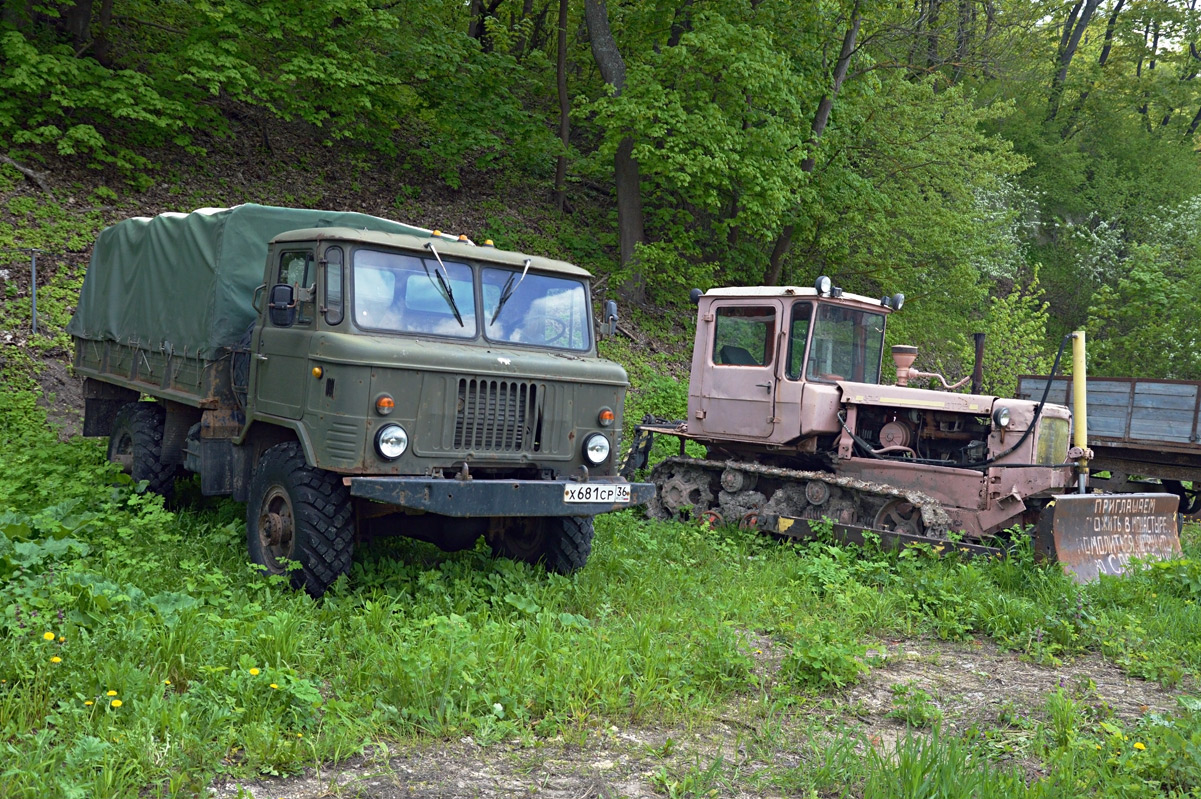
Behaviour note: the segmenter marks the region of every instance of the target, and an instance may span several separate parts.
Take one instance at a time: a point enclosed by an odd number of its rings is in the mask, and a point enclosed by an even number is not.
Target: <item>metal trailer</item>
[[[1201,382],[1142,378],[1088,377],[1086,383],[1088,441],[1093,454],[1090,464],[1089,487],[1101,490],[1126,493],[1161,489],[1180,497],[1180,512],[1193,518],[1201,517]],[[1024,375],[1019,378],[1017,397],[1027,399],[1041,397],[1047,384],[1047,376]],[[1071,376],[1053,378],[1048,396],[1049,402],[1070,405],[1074,399]]]

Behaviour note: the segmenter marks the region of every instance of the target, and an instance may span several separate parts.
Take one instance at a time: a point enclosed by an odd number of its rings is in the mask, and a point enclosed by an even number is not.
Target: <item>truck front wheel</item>
[[[340,576],[349,571],[353,551],[354,525],[349,492],[336,475],[309,466],[298,443],[284,443],[271,448],[263,454],[252,476],[247,507],[247,539],[250,558],[269,574],[279,575],[288,572],[288,561],[295,561],[300,567],[291,572],[291,585],[317,598]]]
[[[107,454],[108,460],[120,464],[125,472],[136,482],[146,481],[148,490],[169,499],[173,492],[177,469],[176,464],[165,464],[161,462],[162,441],[165,423],[165,411],[158,403],[138,401],[125,404],[117,411],[109,439]]]
[[[512,526],[498,539],[492,542],[493,554],[498,557],[504,557],[533,564],[541,563],[550,571],[568,575],[583,567],[589,557],[594,533],[593,517],[535,517],[520,521],[520,526]]]

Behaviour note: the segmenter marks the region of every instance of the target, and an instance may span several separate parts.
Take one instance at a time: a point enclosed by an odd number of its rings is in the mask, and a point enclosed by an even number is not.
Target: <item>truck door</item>
[[[285,327],[274,326],[269,319],[261,326],[254,364],[252,393],[255,398],[255,409],[260,412],[294,419],[301,418],[307,385],[311,380],[308,361],[315,316],[315,261],[313,251],[308,249],[290,249],[279,254],[272,282],[294,285],[297,304],[295,324]]]
[[[750,438],[765,438],[772,434],[775,423],[776,360],[778,347],[780,310],[776,303],[770,301],[751,305],[743,304],[714,306],[713,331],[707,361],[703,366],[700,404],[703,414],[699,421],[705,433]]]

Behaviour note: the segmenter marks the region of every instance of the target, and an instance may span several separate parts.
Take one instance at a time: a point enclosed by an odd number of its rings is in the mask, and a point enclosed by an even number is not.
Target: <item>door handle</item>
[[[766,383],[764,384],[755,384],[757,388],[758,387],[762,387],[769,390],[769,392],[772,386],[771,383]]]
[[[256,355],[254,357],[258,360],[263,361],[267,361],[269,357],[261,354],[255,354]]]

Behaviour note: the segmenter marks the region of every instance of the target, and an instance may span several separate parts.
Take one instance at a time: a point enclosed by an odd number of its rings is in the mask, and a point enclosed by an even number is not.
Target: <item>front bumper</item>
[[[591,516],[644,504],[653,496],[654,486],[649,483],[630,483],[617,479],[592,479],[587,485],[628,485],[630,489],[630,502],[569,503],[565,501],[565,488],[581,484],[567,481],[473,479],[465,481],[422,477],[352,477],[347,479],[352,496],[411,509],[455,517],[575,516]]]

